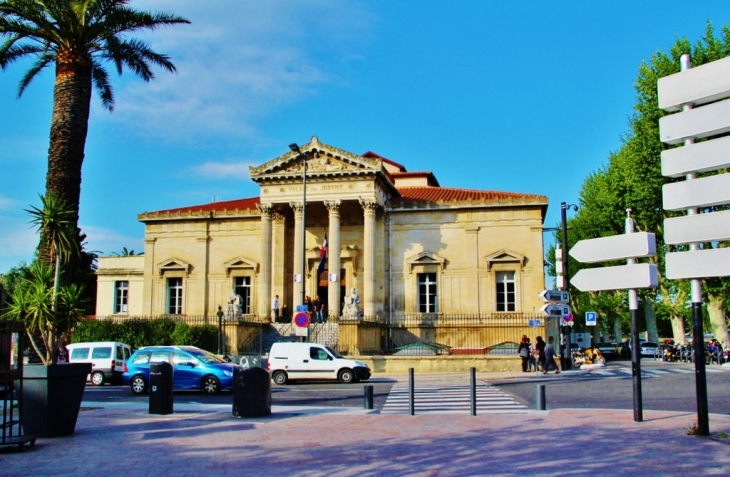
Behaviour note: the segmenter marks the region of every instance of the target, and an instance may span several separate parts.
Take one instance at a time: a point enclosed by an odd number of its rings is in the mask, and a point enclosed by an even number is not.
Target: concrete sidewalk
[[[334,475],[341,476],[470,475],[638,475],[642,476],[693,475],[720,475],[730,473],[730,439],[719,437],[719,432],[730,433],[730,415],[711,415],[712,438],[687,437],[686,430],[697,419],[695,414],[646,411],[644,423],[633,423],[633,411],[579,410],[528,411],[522,414],[449,415],[384,415],[362,409],[274,406],[270,418],[233,419],[230,405],[175,404],[175,413],[167,416],[148,415],[146,403],[119,405],[85,402],[73,437],[38,440],[34,447],[26,447],[23,452],[11,451],[0,452],[0,476],[77,476],[90,475],[167,476],[236,475],[297,476]]]

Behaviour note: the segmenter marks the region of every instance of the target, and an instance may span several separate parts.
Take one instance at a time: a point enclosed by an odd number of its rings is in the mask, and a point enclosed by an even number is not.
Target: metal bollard
[[[364,409],[372,410],[373,408],[373,386],[371,385],[365,385],[364,388]]]
[[[471,399],[471,416],[477,416],[476,401],[476,377],[475,373],[476,373],[475,367],[471,367],[470,371],[471,379],[470,395]]]
[[[409,368],[409,415],[413,416],[415,414],[414,395],[414,368]]]
[[[535,399],[536,403],[536,410],[542,411],[546,410],[546,392],[545,385],[539,383],[536,387],[536,395]]]

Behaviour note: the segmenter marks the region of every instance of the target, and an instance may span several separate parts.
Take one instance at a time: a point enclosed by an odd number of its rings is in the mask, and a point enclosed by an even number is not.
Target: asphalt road
[[[299,405],[345,407],[359,407],[364,405],[364,386],[373,385],[374,408],[382,409],[392,386],[396,380],[387,378],[372,378],[366,382],[347,384],[328,382],[302,382],[280,386],[272,385],[272,405]],[[147,402],[149,398],[145,395],[139,396],[132,393],[128,386],[114,386],[106,385],[98,387],[87,384],[84,394],[83,400],[89,402],[111,402],[134,401]],[[174,402],[223,404],[232,403],[232,392],[224,391],[217,395],[210,396],[196,391],[176,391],[174,395]]]
[[[602,371],[616,375],[594,374],[568,376],[564,375],[531,376],[525,379],[518,379],[491,383],[500,389],[512,395],[533,410],[535,406],[536,383],[545,384],[547,409],[576,408],[617,409],[633,409],[633,381],[631,375],[619,372],[617,368],[631,368],[630,361],[610,361]],[[697,412],[696,389],[693,364],[659,362],[648,360],[642,360],[642,371],[660,371],[665,373],[642,378],[643,409],[688,412]],[[730,368],[713,365],[707,368],[717,372],[708,372],[707,379],[708,407],[711,413],[730,414]]]

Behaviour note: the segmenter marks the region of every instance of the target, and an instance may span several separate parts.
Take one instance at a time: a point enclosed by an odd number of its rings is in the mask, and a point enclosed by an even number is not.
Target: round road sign
[[[309,325],[310,321],[308,313],[304,312],[297,312],[294,317],[294,322],[296,326],[301,327],[306,327]]]
[[[571,311],[570,313],[569,313],[563,317],[563,319],[565,322],[569,322],[573,321],[573,315]]]

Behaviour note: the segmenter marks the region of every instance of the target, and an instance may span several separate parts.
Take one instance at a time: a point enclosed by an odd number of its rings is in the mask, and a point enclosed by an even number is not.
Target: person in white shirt
[[[272,308],[274,312],[274,322],[278,323],[280,319],[280,310],[279,297],[280,296],[276,295],[272,302]]]

